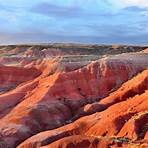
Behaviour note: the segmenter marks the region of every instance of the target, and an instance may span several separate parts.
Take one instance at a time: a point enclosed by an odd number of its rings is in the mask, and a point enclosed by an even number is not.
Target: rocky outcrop
[[[148,88],[143,78],[143,83],[137,80],[139,82],[135,87],[135,93],[130,96],[123,94],[131,89],[127,89],[120,94],[122,99],[115,98],[115,101],[109,105],[108,101],[106,107],[112,106],[100,113],[97,113],[88,117],[84,117],[69,125],[64,126],[66,124],[70,122],[73,117],[78,113],[77,111],[83,106],[89,103],[94,103],[92,102],[107,100],[105,97],[120,87],[123,83],[127,81],[137,74],[144,70],[148,65],[148,61],[147,54],[143,53],[138,54],[124,54],[106,57],[97,61],[92,62],[86,66],[78,67],[74,69],[65,70],[65,65],[58,64],[58,60],[48,61],[36,61],[26,66],[25,70],[32,67],[41,72],[38,77],[25,82],[18,86],[15,90],[3,95],[0,104],[0,108],[2,112],[0,126],[0,139],[2,143],[10,147],[15,147],[28,138],[36,134],[46,130],[54,130],[48,132],[52,135],[48,134],[49,140],[51,137],[51,142],[47,143],[48,144],[55,141],[53,136],[57,137],[61,137],[73,135],[85,134],[87,136],[109,136],[116,135],[125,122],[120,120],[120,116],[127,120],[137,113],[145,111],[142,107],[138,110],[136,107],[140,100],[142,101],[147,94],[143,92]],[[130,100],[134,104],[133,100],[137,100],[134,105],[138,112],[134,111],[130,114],[125,110],[132,107]],[[130,97],[134,98],[125,102],[122,107],[122,101]],[[118,112],[118,108],[123,108],[119,114]],[[63,126],[64,127],[56,130],[55,128]],[[92,144],[93,140],[86,142]],[[110,113],[114,115],[111,118]],[[139,93],[139,96],[134,96]],[[116,102],[121,102],[120,105]],[[142,87],[144,90],[140,91]],[[10,102],[9,106],[6,104]],[[110,125],[106,124],[110,122]]]
[[[59,44],[52,44],[48,45],[14,45],[0,47],[0,91],[0,147],[18,148],[59,147],[122,147],[147,145],[148,131],[148,104],[147,100],[148,92],[148,70],[146,70],[148,66],[148,60],[147,47],[127,46],[119,46],[114,45],[110,46],[87,45]]]
[[[91,144],[94,147],[101,146],[99,147],[115,146],[119,147],[124,146],[138,146],[143,145],[147,146],[148,144],[145,138],[146,138],[148,129],[147,126],[148,118],[147,114],[148,104],[148,100],[147,98],[148,94],[147,87],[140,93],[135,94],[131,97],[127,97],[125,101],[122,100],[118,103],[114,104],[110,107],[102,112],[97,112],[94,114],[84,117],[83,117],[72,123],[64,126],[60,128],[40,133],[28,139],[20,145],[19,144],[18,148],[29,148],[29,146],[36,147],[37,145],[42,146],[48,145],[47,147],[53,146],[56,147],[66,147],[74,145],[74,146],[85,145],[85,147],[89,147]],[[144,76],[145,74],[148,78],[148,69],[138,76],[134,78],[135,82],[139,80],[140,75]],[[148,86],[147,79],[145,79],[143,83]],[[141,85],[139,82],[139,89]],[[122,87],[117,90],[121,90]],[[128,85],[130,86],[131,81]]]
[[[81,116],[88,115],[94,113],[98,111],[102,111],[115,104],[122,101],[126,101],[128,98],[133,97],[138,94],[141,94],[145,92],[145,90],[148,90],[148,72],[147,70],[142,73],[139,74],[135,77],[125,83],[121,86],[121,88],[116,91],[112,93],[107,97],[103,99],[98,102],[92,103],[93,104],[88,104],[80,109],[77,113],[75,117],[75,118],[79,118]]]
[[[127,52],[136,52],[144,50],[148,46],[135,46],[117,45],[93,45],[71,44],[42,44],[38,45],[12,45],[0,46],[0,55],[4,55],[2,56],[9,55],[7,56],[16,55],[26,55],[31,56],[44,57],[54,55],[58,56],[61,55],[90,55],[90,54],[94,55],[115,54],[119,54]]]
[[[41,74],[41,71],[37,70],[37,69],[32,67],[32,68],[15,67],[9,66],[5,66],[1,65],[0,68],[0,92],[4,92],[10,90],[12,89],[10,88],[14,88],[19,84],[24,82],[29,81],[37,77]]]

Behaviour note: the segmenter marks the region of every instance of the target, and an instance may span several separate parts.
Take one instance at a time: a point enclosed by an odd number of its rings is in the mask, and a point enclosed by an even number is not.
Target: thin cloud
[[[116,8],[121,9],[128,7],[134,6],[142,8],[148,8],[148,1],[146,0],[108,0],[108,1],[112,6]]]
[[[54,4],[53,4],[46,2],[40,2],[42,3],[38,3],[38,4],[33,6],[30,10],[31,12],[36,13],[37,13],[51,17],[64,18],[71,18],[69,19],[79,18],[83,19],[86,18],[88,19],[90,17],[94,18],[95,17],[110,17],[114,15],[114,14],[110,12],[101,11],[94,9],[96,10],[89,10],[85,9],[78,5],[65,6],[61,6]]]
[[[82,14],[84,13],[82,9],[78,7],[68,7],[60,6],[52,4],[45,2],[41,2],[43,3],[40,3],[32,7],[31,11],[37,13],[38,13],[49,16],[62,17],[78,17],[80,13]]]
[[[148,8],[142,8],[135,6],[130,6],[128,7],[127,7],[121,10],[124,10],[122,11],[135,12],[143,12],[148,11]]]

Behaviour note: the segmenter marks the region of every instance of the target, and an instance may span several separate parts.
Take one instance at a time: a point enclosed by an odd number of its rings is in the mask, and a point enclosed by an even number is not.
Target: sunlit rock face
[[[0,55],[2,54],[0,69],[0,144],[4,147],[34,148],[43,147],[91,147],[107,147],[111,145],[115,147],[123,146],[147,144],[147,137],[148,108],[147,103],[148,91],[148,58],[147,49],[134,47],[113,46],[101,48],[103,50],[106,48],[106,55],[100,51],[98,53],[96,47],[81,47],[76,51],[70,46],[64,48],[54,47],[44,47],[40,46],[30,47],[9,47],[9,56],[1,49]],[[134,53],[123,53],[125,48],[125,52],[130,51]],[[68,47],[71,49],[66,53]],[[90,52],[89,48],[94,51]]]
[[[100,147],[104,146],[107,147],[111,144],[118,147],[125,146],[127,147],[131,145],[138,146],[143,144],[147,145],[147,129],[148,115],[147,108],[148,108],[147,104],[148,88],[148,70],[145,70],[132,79],[128,81],[124,84],[116,91],[109,96],[105,98],[98,102],[98,107],[94,109],[94,113],[88,116],[82,117],[75,121],[67,125],[61,127],[57,129],[49,130],[35,135],[28,139],[18,146],[20,148],[24,147],[29,148],[29,146],[37,147],[38,145],[42,146],[53,147],[57,147],[61,146],[64,147],[68,147],[73,145],[77,147],[83,146],[88,147],[91,145],[94,147],[100,146]],[[100,105],[104,105],[103,109],[99,105],[100,101]],[[91,108],[93,112],[93,103]],[[128,90],[125,86],[129,86]],[[131,91],[134,93],[129,93]]]

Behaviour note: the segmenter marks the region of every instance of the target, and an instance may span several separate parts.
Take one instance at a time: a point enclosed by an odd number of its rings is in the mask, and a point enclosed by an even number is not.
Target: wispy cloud
[[[39,3],[38,4],[33,6],[30,10],[31,12],[36,13],[37,13],[51,17],[66,18],[74,19],[75,18],[82,18],[80,19],[86,18],[88,19],[90,17],[94,18],[99,17],[109,17],[113,15],[111,12],[103,11],[101,9],[101,12],[98,4],[98,8],[94,9],[89,8],[88,5],[88,1],[85,1],[81,0],[81,2],[87,3],[87,7],[82,7],[80,4],[80,2],[76,4],[74,2],[73,5],[63,6],[47,2],[43,2]],[[92,6],[94,5],[89,5]],[[91,4],[93,4],[92,2]]]
[[[32,7],[31,11],[37,13],[38,13],[49,16],[62,17],[78,17],[80,13],[83,14],[83,10],[81,8],[77,7],[72,7],[60,6],[52,4],[45,2],[41,2],[43,3],[40,3]]]
[[[148,11],[148,8],[142,8],[135,6],[129,6],[122,9],[122,10],[135,13],[136,12],[141,12]]]
[[[148,1],[146,0],[107,0],[112,6],[120,9],[128,7],[134,6],[142,8],[148,8]]]

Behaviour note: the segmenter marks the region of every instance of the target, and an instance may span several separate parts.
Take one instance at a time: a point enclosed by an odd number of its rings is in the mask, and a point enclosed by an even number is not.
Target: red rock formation
[[[21,144],[20,147],[28,147],[37,143],[41,146],[52,144],[47,147],[53,146],[57,147],[61,144],[69,146],[70,145],[76,144],[76,146],[90,146],[95,144],[100,146],[100,142],[107,146],[110,144],[118,146],[118,142],[112,143],[112,140],[108,142],[98,139],[99,136],[118,136],[122,135],[125,146],[133,135],[129,133],[129,139],[123,136],[126,131],[126,127],[125,123],[138,113],[145,112],[148,107],[148,103],[146,99],[148,94],[147,90],[148,86],[147,87],[148,70],[145,71],[124,85],[114,93],[107,97],[108,95],[134,76],[144,70],[148,65],[148,61],[147,54],[140,53],[138,54],[125,54],[107,57],[91,63],[86,66],[80,68],[79,67],[66,69],[70,65],[64,65],[58,64],[58,61],[35,61],[25,66],[25,72],[32,67],[38,72],[43,72],[33,78],[27,79],[25,73],[26,82],[21,84],[14,90],[0,96],[3,99],[0,102],[0,109],[2,112],[0,126],[0,141],[4,146],[15,147],[28,138],[34,135],[37,135]],[[99,112],[89,116],[84,117],[68,125],[64,126],[70,119],[72,119],[79,109],[83,106],[94,101],[99,101],[99,105],[102,105],[103,112]],[[135,132],[138,136],[135,140],[139,140],[139,131],[141,127],[140,124]],[[146,120],[142,124],[146,125],[147,119],[145,114],[142,119]],[[141,119],[140,117],[133,125],[138,123],[141,124]],[[85,106],[83,110],[87,112],[90,106]],[[38,135],[36,134],[46,130],[52,130]],[[145,136],[146,130],[142,136],[143,138]],[[100,106],[95,108],[99,111]],[[62,126],[61,128],[55,129],[55,128]],[[17,80],[16,81],[22,80],[22,78]],[[82,136],[75,136],[77,135],[84,135]],[[131,84],[131,87],[127,86]]]
[[[0,91],[4,91],[12,87],[12,88],[21,83],[24,82],[31,80],[35,78],[41,74],[42,73],[38,70],[34,68],[28,68],[16,67],[0,66]]]
[[[119,131],[121,131],[123,126],[124,129],[124,124],[126,124],[126,122],[132,118],[132,116],[136,115],[136,113],[145,111],[147,108],[147,102],[143,101],[147,98],[148,93],[147,92],[142,95],[138,96],[137,96],[128,100],[127,102],[121,102],[120,104],[114,105],[108,109],[103,112],[97,113],[90,116],[81,118],[73,123],[60,128],[48,132],[44,132],[33,137],[23,143],[18,147],[21,148],[24,146],[26,147],[24,148],[28,148],[28,145],[31,146],[35,144],[41,145],[42,146],[46,145],[63,138],[63,137],[67,137],[73,135],[82,135],[94,137],[98,138],[101,136],[111,137],[112,136],[118,136]],[[131,139],[126,134],[127,137],[124,138],[124,136],[120,139],[121,143],[127,142]],[[60,141],[59,140],[56,144],[61,145]],[[133,107],[132,111],[127,110]],[[71,142],[75,139],[71,138],[70,142],[73,143]],[[122,107],[122,111],[118,109]],[[140,128],[142,125],[141,123]],[[62,142],[63,144],[63,139]]]
[[[131,119],[126,122],[118,134],[119,137],[127,137],[133,140],[136,140],[143,139],[148,129],[148,124],[147,126],[148,120],[148,114],[146,110],[145,112],[141,112],[132,117]]]
[[[63,138],[55,142],[54,142],[51,144],[44,147],[45,146],[41,146],[41,148],[49,148],[53,147],[54,148],[58,148],[59,146],[63,148],[89,148],[89,147],[91,148],[95,148],[99,147],[108,148],[110,144],[110,146],[112,146],[116,147],[116,146],[120,147],[122,146],[123,148],[123,144],[119,143],[120,142],[116,143],[111,139],[103,139],[96,137],[92,137],[81,135],[74,135],[76,136],[71,136]]]
[[[146,131],[148,130],[146,125],[148,121],[147,120],[147,116],[148,102],[147,98],[148,94],[148,91],[144,92],[143,89],[141,93],[129,98],[127,97],[126,101],[121,100],[121,102],[114,105],[113,105],[107,109],[105,111],[96,113],[92,115],[81,118],[73,123],[72,123],[61,128],[49,131],[43,132],[27,140],[18,147],[21,148],[23,147],[28,148],[28,145],[32,146],[37,144],[38,145],[42,146],[46,145],[58,147],[60,145],[69,147],[68,146],[69,144],[78,143],[79,145],[79,141],[81,138],[75,142],[74,143],[75,138],[69,138],[69,136],[76,135],[83,135],[96,138],[100,138],[100,136],[104,136],[108,139],[107,137],[111,137],[114,136],[119,137],[123,137],[115,140],[122,144],[132,143],[130,141],[131,140],[136,140],[143,139],[146,135]],[[144,72],[133,79],[136,82],[141,76],[148,77],[148,70],[144,71]],[[82,142],[86,141],[88,147],[91,144],[85,140],[84,139],[80,142]],[[144,79],[144,82],[146,86],[148,85],[147,80],[148,79]],[[129,88],[131,85],[131,81],[129,81]],[[106,145],[110,145],[110,142],[107,142]],[[67,137],[68,141],[63,137]],[[147,87],[144,89],[147,90]],[[140,87],[141,83],[139,83]],[[121,88],[118,90],[121,90],[122,86]],[[144,143],[142,144],[146,144],[148,143]]]
[[[121,88],[116,91],[112,93],[107,97],[103,99],[98,102],[96,102],[92,104],[88,104],[79,110],[76,114],[76,118],[78,118],[78,117],[94,113],[98,111],[100,111],[104,110],[110,106],[119,102],[127,100],[130,97],[132,97],[138,94],[140,94],[144,93],[145,90],[148,90],[148,72],[146,69],[141,75],[141,73],[132,79],[128,81],[121,86]]]

